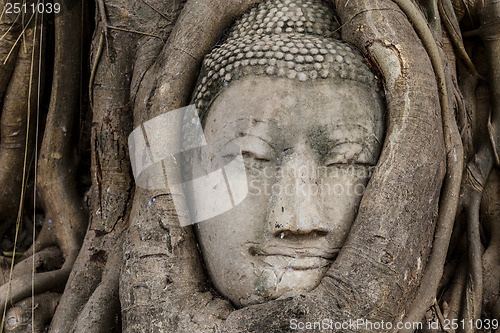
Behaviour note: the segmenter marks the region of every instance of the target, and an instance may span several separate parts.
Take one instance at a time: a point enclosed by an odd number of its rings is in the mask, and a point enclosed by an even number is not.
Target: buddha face
[[[205,123],[205,136],[211,150],[200,157],[201,163],[208,169],[229,163],[239,152],[233,148],[238,145],[244,158],[247,184],[239,184],[248,187],[248,196],[232,210],[195,225],[195,230],[211,280],[218,291],[239,307],[310,291],[318,285],[340,250],[353,222],[371,171],[378,159],[383,139],[383,102],[374,89],[364,84],[348,80],[313,80],[306,83],[284,78],[247,76],[224,89],[211,105]]]

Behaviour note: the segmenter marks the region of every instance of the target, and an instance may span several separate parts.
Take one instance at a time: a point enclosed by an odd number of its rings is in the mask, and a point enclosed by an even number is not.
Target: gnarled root
[[[500,320],[500,314],[497,309],[498,299],[500,295],[500,204],[500,176],[498,170],[493,170],[488,179],[481,204],[481,218],[484,226],[490,237],[488,245],[483,255],[482,262],[483,271],[484,289],[483,293],[484,297],[484,305],[486,313],[490,313],[492,317]]]
[[[55,38],[54,69],[49,110],[38,164],[39,168],[37,183],[42,198],[44,210],[47,220],[53,222],[55,238],[64,258],[64,263],[60,269],[46,272],[36,273],[32,281],[32,274],[24,274],[14,279],[0,288],[0,302],[7,307],[31,295],[33,286],[36,293],[59,290],[64,286],[79,251],[86,227],[86,216],[78,193],[75,174],[76,168],[74,149],[74,140],[78,138],[73,130],[77,123],[80,107],[79,93],[81,62],[81,41],[75,36],[80,36],[81,22],[81,6],[75,5],[75,0],[66,0],[61,2],[61,15],[55,16]],[[16,87],[23,87],[23,82]]]
[[[25,259],[21,261],[15,265],[12,273],[12,277],[15,278],[20,276],[27,275],[32,273],[34,268],[35,273],[42,271],[50,271],[55,270],[59,268],[63,265],[64,260],[61,254],[61,251],[56,247],[49,247],[35,253],[32,257]]]
[[[468,276],[467,280],[462,315],[465,322],[474,321],[481,318],[483,295],[483,274],[482,253],[483,251],[480,234],[480,229],[479,214],[484,185],[485,185],[493,165],[493,156],[490,144],[487,141],[480,149],[471,162],[467,165],[466,174],[464,178],[464,185],[467,196],[466,202],[464,204],[464,212],[466,217],[467,223],[468,259]],[[465,332],[474,332],[475,328],[467,326]]]
[[[46,326],[50,321],[59,302],[60,294],[50,292],[41,294],[35,296],[34,299],[28,298],[16,304],[6,314],[5,333],[15,333],[13,332],[24,333],[33,332],[38,333],[42,333],[46,331]]]
[[[138,38],[136,34],[118,32],[104,42],[110,43],[104,52],[101,47],[93,56],[95,75],[91,80],[93,100],[93,112],[91,140],[91,169],[93,184],[90,193],[90,224],[79,256],[75,264],[64,294],[50,327],[50,332],[111,332],[111,328],[116,325],[116,317],[118,305],[118,279],[122,249],[121,235],[127,226],[129,208],[128,204],[132,195],[132,180],[127,145],[127,136],[131,131],[132,115],[129,92],[134,50],[131,45],[135,46]],[[104,38],[98,34],[97,39]],[[102,22],[104,27],[108,22]]]
[[[35,132],[36,107],[39,71],[38,66],[40,46],[40,28],[33,22],[21,33],[17,27],[18,23],[12,23],[12,29],[6,32],[5,40],[0,40],[0,78],[0,99],[3,99],[3,109],[1,114],[0,137],[0,235],[15,221],[21,206],[23,187],[29,174],[28,170],[32,164],[32,158],[35,140],[34,136]],[[5,23],[0,22],[0,34],[6,28]],[[13,37],[20,37],[16,44],[12,44]],[[26,47],[18,48],[20,43],[25,43]],[[5,54],[10,46],[12,54]],[[3,64],[4,58],[8,62]]]
[[[112,332],[121,332],[120,313],[120,305],[118,291],[120,271],[122,265],[123,245],[124,232],[118,237],[114,246],[111,250],[103,273],[101,281],[79,313],[78,317],[75,321],[71,332],[77,333],[82,332],[109,333]],[[50,331],[57,332],[62,331],[55,329],[53,324]]]

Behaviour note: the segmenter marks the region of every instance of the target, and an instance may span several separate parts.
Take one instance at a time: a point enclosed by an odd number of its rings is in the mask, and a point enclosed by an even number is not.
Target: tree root
[[[12,277],[14,278],[33,273],[33,267],[35,270],[35,274],[39,271],[50,271],[58,269],[63,265],[64,261],[62,257],[61,252],[57,247],[49,247],[37,252],[31,257],[23,260],[16,264],[12,273]]]
[[[136,36],[128,34],[119,34],[106,40],[110,46],[107,52],[103,53],[104,35],[98,33],[99,45],[94,56],[93,77],[91,77],[91,90],[93,114],[91,140],[91,173],[94,179],[90,192],[90,224],[79,256],[51,324],[50,332],[69,332],[74,323],[77,327],[88,326],[84,331],[95,332],[102,328],[107,333],[105,324],[93,317],[98,306],[112,318],[115,308],[110,297],[114,294],[117,298],[118,280],[103,276],[104,265],[112,265],[110,254],[115,252],[128,220],[129,203],[132,195],[132,183],[127,145],[127,135],[131,132],[132,114],[129,98],[130,84],[129,79],[132,73],[133,49],[128,45],[136,45]],[[79,314],[93,321],[86,323],[80,322],[78,318]],[[128,49],[114,49],[121,44]],[[101,27],[107,27],[107,22],[101,22]],[[101,14],[100,17],[104,20],[106,16]],[[117,275],[120,269],[115,267]],[[109,318],[104,314],[102,319]],[[100,11],[105,10],[99,6]],[[113,325],[114,321],[107,324]],[[86,287],[82,288],[83,283]]]
[[[484,9],[481,14],[481,36],[485,46],[488,57],[489,65],[489,79],[491,98],[491,116],[488,126],[488,130],[496,165],[500,167],[500,64],[498,60],[500,57],[500,20],[497,19],[500,15],[500,2],[495,0],[486,0],[484,3]]]
[[[463,106],[459,103],[460,108],[457,114],[457,120],[458,120],[464,146],[464,155],[468,161],[475,153],[474,146],[474,133],[477,133],[476,128],[476,117],[477,119],[476,111],[477,107],[476,102],[476,90],[479,81],[470,74],[464,74],[459,82],[459,90],[461,94]],[[463,66],[459,64],[458,69],[460,73],[465,70]],[[461,97],[455,95],[458,101]],[[460,109],[464,108],[465,112]]]
[[[122,263],[124,233],[119,235],[107,261],[99,286],[95,289],[76,319],[71,332],[77,333],[82,332],[108,333],[113,332],[121,332],[120,328],[120,306],[118,290],[120,271]],[[54,330],[51,326],[51,331],[58,332],[62,330]]]
[[[443,20],[444,25],[456,50],[459,57],[464,63],[476,79],[484,79],[477,71],[465,48],[462,37],[458,20],[455,13],[451,0],[443,0],[438,2],[439,6],[439,13]]]
[[[126,33],[109,36],[103,33],[97,35],[99,42],[94,54],[90,85],[90,92],[93,114],[91,136],[91,172],[93,179],[90,195],[90,224],[79,256],[51,324],[50,332],[70,332],[72,328],[78,332],[88,331],[95,332],[102,331],[107,333],[117,320],[110,320],[115,316],[116,304],[118,300],[118,279],[111,278],[104,267],[114,264],[115,274],[119,274],[115,256],[121,257],[121,235],[126,228],[132,194],[132,183],[127,145],[127,136],[131,132],[132,114],[129,93],[134,51],[129,45],[137,45],[137,36]],[[104,4],[101,0],[99,8],[103,32],[108,26]],[[106,41],[107,51],[103,52],[104,41]],[[87,288],[80,288],[83,283]],[[85,323],[85,318],[91,321]],[[100,320],[95,316],[101,315]]]
[[[493,170],[485,188],[481,205],[481,216],[483,224],[490,237],[488,245],[483,255],[483,260],[482,264],[484,277],[484,288],[483,295],[485,310],[489,313],[494,313],[495,303],[500,295],[500,224],[497,222],[500,221],[500,179],[498,170]],[[500,320],[500,317],[492,317],[495,318]]]
[[[122,258],[122,234],[126,226],[122,220],[113,232],[106,234],[97,231],[89,230],[66,287],[65,292],[60,302],[62,306],[58,307],[51,324],[50,332],[70,332],[71,328],[84,312],[87,317],[98,316],[108,313],[108,316],[102,316],[109,319],[115,315],[115,308],[111,295],[112,293],[118,302],[118,281],[113,274],[119,274],[121,260],[118,264],[116,257]],[[111,325],[116,322],[101,322],[95,318],[86,324],[85,320],[77,325],[92,325],[96,329],[107,324]],[[97,332],[98,330],[91,329],[75,332]],[[103,329],[103,332],[110,332]]]
[[[22,181],[27,178],[34,147],[35,126],[33,125],[36,114],[36,107],[39,72],[37,68],[40,47],[38,38],[34,39],[35,27],[26,29],[24,36],[27,49],[21,48],[17,54],[10,54],[9,63],[12,59],[15,65],[5,93],[0,128],[0,188],[0,235],[5,231],[5,227],[11,225],[16,219],[22,199],[23,187],[27,183]],[[5,76],[11,72],[7,67]],[[4,76],[0,81],[6,80]],[[7,42],[2,40],[0,44]]]
[[[77,170],[74,157],[74,140],[78,137],[73,129],[77,123],[80,106],[79,92],[81,65],[81,41],[73,36],[80,36],[81,22],[81,6],[75,5],[74,0],[66,0],[61,3],[61,15],[55,16],[55,37],[54,70],[51,93],[52,93],[40,155],[38,185],[42,198],[44,211],[48,221],[52,221],[54,226],[55,238],[64,258],[64,263],[60,269],[53,271],[38,273],[34,276],[33,287],[36,293],[58,290],[65,284],[77,256],[86,229],[87,219],[78,194],[75,174]],[[26,274],[11,281],[11,294],[7,295],[8,284],[0,287],[0,301],[8,307],[14,303],[30,296],[32,291],[32,274]],[[20,84],[17,88],[24,86]]]
[[[34,141],[35,128],[33,124],[36,114],[38,83],[38,76],[43,75],[41,69],[36,70],[42,48],[38,37],[39,29],[37,25],[38,15],[33,23],[28,22],[23,31],[25,48],[19,51],[14,70],[5,95],[0,128],[1,132],[0,155],[0,183],[2,187],[0,194],[0,214],[8,220],[0,221],[1,228],[12,223],[17,215],[13,255],[15,256],[22,216],[24,194],[29,174],[30,161],[34,148]],[[16,302],[27,296],[27,288],[31,291],[30,285],[19,285],[20,281],[26,281],[25,275],[12,282],[10,276],[9,281],[0,287],[0,299],[3,313],[0,333],[3,329],[5,310],[9,307],[8,300],[12,290],[12,300]],[[20,288],[18,295],[17,292],[16,287]]]
[[[431,307],[435,299],[440,280],[442,276],[448,248],[456,214],[463,169],[463,147],[453,112],[449,104],[447,80],[439,49],[428,26],[420,12],[409,0],[395,0],[411,21],[425,46],[431,60],[438,83],[443,124],[444,139],[447,153],[447,172],[440,201],[438,220],[433,248],[424,274],[415,298],[405,318],[405,322],[409,323],[416,322],[424,316],[427,309]],[[410,329],[400,331],[410,333]]]
[[[469,262],[469,278],[467,279],[466,288],[464,309],[462,318],[467,322],[471,320],[474,322],[482,317],[481,316],[483,289],[482,253],[482,248],[479,230],[479,209],[481,200],[482,192],[474,192],[474,195],[469,199],[471,200],[466,210],[467,218],[467,233]],[[474,327],[466,324],[465,332],[469,332],[472,333],[476,331]]]
[[[53,221],[49,218],[45,218],[43,223],[42,228],[35,241],[22,255],[21,260],[31,257],[36,251],[40,251],[48,247],[52,246],[56,244]]]
[[[19,45],[16,41],[20,32],[20,21],[19,16],[12,13],[3,13],[0,22],[0,102],[2,102],[16,62]],[[0,3],[0,8],[5,8],[6,1],[2,0]]]
[[[2,305],[7,304],[8,309],[14,304],[32,295],[32,283],[34,280],[34,290],[38,293],[49,291],[57,291],[62,292],[61,287],[65,284],[71,270],[73,262],[67,260],[71,258],[67,258],[61,269],[53,271],[40,273],[36,273],[32,281],[32,274],[27,274],[18,277],[10,282],[10,287],[11,291],[9,297],[7,292],[9,287],[8,283],[1,286],[0,289],[0,301]]]
[[[22,333],[29,332],[42,333],[46,332],[46,326],[50,321],[58,304],[60,294],[50,292],[37,295],[34,299],[28,298],[14,305],[7,313],[5,327],[5,333],[12,333],[17,332]]]
[[[458,266],[453,279],[447,291],[443,297],[443,314],[445,318],[451,319],[455,319],[459,318],[461,314],[462,304],[463,297],[466,283],[467,273],[467,269],[466,260],[464,261]]]
[[[423,8],[430,26],[432,30],[437,38],[441,38],[442,33],[441,22],[441,18],[439,14],[439,3],[442,1],[432,0],[421,0],[417,2],[423,7]]]
[[[467,322],[481,318],[481,313],[483,297],[483,274],[482,253],[483,251],[479,229],[480,229],[479,216],[480,207],[484,186],[488,178],[493,165],[493,157],[490,144],[487,142],[481,146],[479,151],[468,165],[466,170],[467,174],[464,180],[467,195],[463,195],[466,200],[464,210],[466,215],[467,223],[468,256],[469,270],[465,294],[465,300],[463,312],[463,318]],[[467,326],[465,332],[475,332],[473,327]]]

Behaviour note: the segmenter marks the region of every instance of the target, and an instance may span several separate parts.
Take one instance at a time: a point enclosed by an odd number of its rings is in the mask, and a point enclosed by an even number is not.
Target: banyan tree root
[[[484,0],[484,9],[481,14],[481,28],[480,26],[481,37],[485,45],[489,66],[489,73],[488,80],[490,85],[491,101],[491,115],[488,127],[489,136],[492,147],[496,165],[500,167],[500,62],[497,60],[500,59],[500,21],[498,18],[500,15],[500,1],[496,0]]]
[[[18,16],[12,13],[4,13],[0,22],[0,36],[2,37],[0,41],[0,101],[3,101],[4,96],[16,63],[18,49],[20,44],[18,38],[21,31],[21,22]],[[0,7],[4,8],[7,0],[2,0],[0,3]]]
[[[8,123],[12,123],[12,119],[21,108],[12,110],[12,105],[9,112],[4,111],[5,116],[2,116],[2,124],[4,123],[4,118],[10,119],[5,125],[1,125],[0,148],[0,180],[2,185],[0,192],[0,234],[3,234],[15,219],[17,211],[17,205],[12,203],[12,199],[19,200],[19,195],[16,195],[20,188],[20,176],[12,178],[12,171],[5,167],[5,160],[13,158],[9,155],[17,155],[8,152],[13,150],[8,142],[4,144],[5,136],[9,131],[12,135],[12,129],[8,128]],[[12,73],[17,62],[17,56],[20,43],[17,41],[21,30],[20,20],[16,19],[16,15],[5,13],[0,21],[0,60],[0,102],[3,102],[5,94],[11,80]],[[23,135],[19,135],[19,139],[14,138],[14,146],[23,146],[22,141]],[[23,116],[23,112],[18,116],[22,117],[20,127],[27,117]],[[6,0],[0,1],[0,6],[4,8]],[[18,81],[21,69],[19,68],[16,76]],[[8,172],[8,175],[2,176],[4,172]],[[25,105],[27,101],[27,96],[24,100]],[[15,191],[14,196],[10,191]],[[11,92],[10,100],[13,97]],[[9,104],[16,104],[11,101]],[[32,40],[27,41],[30,44]],[[27,55],[25,52],[25,59]]]
[[[31,18],[28,26],[20,29],[20,18],[8,19],[12,15],[5,14],[7,19],[0,22],[0,33],[5,34],[0,41],[0,100],[3,100],[3,109],[1,113],[0,134],[0,234],[3,234],[8,226],[13,224],[16,220],[22,199],[21,196],[32,160],[33,156],[38,83],[38,76],[40,72],[38,67],[40,46],[40,28],[35,22],[37,18]],[[24,47],[19,47],[22,43]]]
[[[21,261],[15,265],[12,274],[12,278],[18,277],[31,274],[33,271],[37,272],[50,271],[59,269],[62,265],[64,261],[61,252],[58,247],[52,246],[35,253],[32,257],[25,259]]]
[[[483,140],[484,142],[477,153],[467,165],[462,186],[462,191],[459,209],[463,209],[464,214],[466,221],[467,248],[468,256],[467,276],[461,316],[466,322],[475,321],[481,318],[482,313],[483,293],[483,248],[480,233],[480,220],[479,216],[481,200],[483,195],[483,190],[493,166],[493,157],[491,145],[487,140]],[[475,328],[468,326],[464,328],[466,332],[473,332]]]
[[[122,264],[124,232],[119,235],[112,235],[117,238],[108,258],[104,270],[101,275],[101,281],[86,302],[85,306],[80,311],[76,319],[70,332],[76,333],[83,332],[103,332],[101,333],[121,332],[120,327],[121,327],[120,306],[118,291],[120,271]],[[56,332],[62,332],[63,330],[54,328],[51,324],[51,331]]]
[[[484,309],[486,313],[491,314],[492,318],[500,319],[500,313],[497,312],[496,307],[500,294],[500,224],[497,222],[500,221],[500,175],[498,170],[493,170],[484,189],[484,193],[481,204],[481,219],[485,229],[489,236],[489,240],[488,245],[483,255],[482,260],[484,287],[483,295],[484,303]]]
[[[423,16],[410,0],[395,0],[413,24],[429,55],[437,79],[440,96],[440,101],[443,124],[444,139],[447,153],[447,175],[444,182],[442,196],[440,200],[439,215],[433,248],[422,280],[414,301],[405,317],[405,323],[413,323],[423,318],[427,311],[435,302],[439,282],[442,276],[448,247],[450,241],[457,209],[463,166],[463,149],[461,139],[448,98],[447,78],[438,46]],[[412,332],[408,329],[401,332]]]
[[[27,22],[23,30],[18,36],[17,43],[23,43],[23,47],[18,49],[18,53],[13,55],[15,66],[8,81],[8,86],[4,96],[0,129],[1,133],[0,152],[0,215],[8,221],[1,221],[0,232],[3,226],[7,226],[17,219],[16,230],[17,235],[22,219],[21,215],[24,189],[26,185],[34,147],[35,126],[38,85],[38,76],[42,74],[38,66],[41,48],[40,37],[43,32],[39,26],[38,15]],[[0,299],[1,309],[4,310],[4,305],[9,306],[7,301],[10,296],[15,294],[15,286],[20,286],[20,294],[27,296],[31,289],[30,284],[23,285],[15,281],[11,281],[13,275],[9,274],[9,278],[0,288]],[[14,302],[21,300],[23,296],[14,298]],[[12,51],[16,50],[16,46],[12,45]],[[27,277],[21,279],[26,282]],[[4,70],[1,74],[7,74]]]
[[[73,35],[80,36],[81,22],[81,5],[75,4],[74,0],[61,1],[61,15],[55,16],[55,34],[54,71],[51,91],[52,95],[40,154],[38,176],[38,185],[42,198],[44,211],[47,219],[53,222],[55,238],[64,258],[64,262],[60,268],[52,271],[36,273],[33,279],[32,274],[25,274],[18,277],[0,287],[0,303],[8,308],[13,304],[22,300],[32,294],[32,287],[37,293],[60,289],[66,282],[81,245],[86,226],[86,217],[76,186],[74,151],[75,130],[73,132],[79,113],[79,92],[81,61],[81,41]],[[16,88],[22,87],[29,81],[25,79]]]
[[[455,48],[459,57],[464,63],[472,74],[476,79],[485,79],[480,75],[479,75],[474,65],[465,48],[460,29],[459,22],[452,4],[451,0],[445,0],[441,1],[438,1],[439,11],[438,16],[442,16],[442,21]]]
[[[463,300],[464,293],[466,284],[467,272],[467,267],[468,259],[463,259],[458,267],[445,295],[443,296],[441,305],[443,310],[443,315],[445,318],[454,319],[460,318]]]
[[[23,253],[21,260],[31,257],[35,252],[56,245],[56,240],[55,236],[56,236],[53,232],[53,228],[54,228],[52,219],[46,217],[43,222],[42,227],[39,233],[36,237],[35,242],[31,244],[31,246],[25,251]]]
[[[113,304],[111,299],[98,306],[90,301],[103,293],[102,289],[114,290],[113,282],[118,288],[118,281],[114,279],[104,280],[103,271],[113,250],[117,245],[118,239],[126,226],[129,209],[127,205],[132,195],[132,184],[127,146],[127,136],[131,131],[132,113],[129,101],[130,79],[132,74],[133,52],[138,37],[134,34],[118,32],[106,40],[108,47],[104,49],[101,57],[94,56],[94,61],[101,61],[95,67],[97,71],[92,83],[93,89],[91,148],[91,173],[93,177],[93,183],[90,193],[90,203],[89,226],[83,245],[72,272],[51,325],[51,332],[69,332],[76,319],[81,311],[89,311],[89,307],[93,304],[92,312],[99,313],[110,309],[106,306]],[[92,329],[85,330],[95,332],[102,331],[109,332],[107,325],[102,328],[94,320]],[[113,8],[109,10],[112,16],[117,8]],[[118,16],[125,20],[125,15]]]
[[[132,129],[132,121],[131,84],[138,83],[155,58],[171,30],[177,16],[182,1],[165,2],[161,1],[149,1],[145,4],[135,1],[98,1],[99,30],[95,36],[90,87],[93,121],[91,137],[91,169],[93,183],[90,193],[90,225],[81,251],[69,280],[64,294],[51,324],[51,332],[87,331],[98,332],[110,332],[117,329],[116,318],[119,308],[117,303],[118,279],[120,270],[118,258],[122,259],[121,236],[128,223],[131,202],[133,195],[133,185],[128,153],[128,135]],[[151,18],[144,22],[144,17],[137,16],[135,10],[137,6]],[[112,35],[104,32],[110,27],[114,28]],[[80,288],[83,283],[88,288]],[[162,37],[151,37],[152,34]],[[141,73],[133,76],[133,72]]]
[[[61,295],[57,293],[49,292],[37,295],[33,299],[29,298],[17,303],[6,314],[5,333],[21,333],[30,332],[41,333],[46,332],[46,328],[51,319],[58,304]]]

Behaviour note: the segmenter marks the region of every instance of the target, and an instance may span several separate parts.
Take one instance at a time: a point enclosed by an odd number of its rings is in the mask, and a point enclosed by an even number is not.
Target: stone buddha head
[[[384,104],[379,84],[360,53],[352,46],[338,39],[333,10],[322,0],[278,0],[264,2],[247,13],[231,28],[223,42],[206,57],[194,95],[194,102],[201,118],[207,143],[212,149],[198,157],[206,169],[229,163],[238,153],[243,155],[246,172],[247,197],[232,209],[195,225],[195,231],[208,272],[215,288],[239,307],[307,292],[315,288],[327,272],[344,243],[354,220],[372,170],[378,160],[384,136]]]

